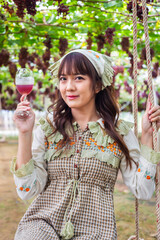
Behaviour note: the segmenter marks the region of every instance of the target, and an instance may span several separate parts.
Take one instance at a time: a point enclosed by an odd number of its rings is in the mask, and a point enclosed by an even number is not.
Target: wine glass
[[[21,95],[23,95],[25,94],[26,96],[32,91],[34,83],[34,79],[33,74],[31,70],[24,68],[22,68],[17,71],[15,81],[16,87],[18,91]],[[17,114],[18,117],[22,119],[24,119],[28,117],[29,115],[29,111],[18,111]],[[23,101],[25,101],[26,97],[25,97]]]

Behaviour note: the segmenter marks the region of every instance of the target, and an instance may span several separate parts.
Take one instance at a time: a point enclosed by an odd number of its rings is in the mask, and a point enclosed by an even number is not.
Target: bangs
[[[60,65],[58,73],[58,78],[59,76],[64,74],[67,75],[72,75],[76,74],[89,75],[91,77],[93,76],[93,72],[95,72],[96,71],[94,67],[90,61],[82,54],[77,52],[73,52],[73,53],[68,54],[62,61]]]

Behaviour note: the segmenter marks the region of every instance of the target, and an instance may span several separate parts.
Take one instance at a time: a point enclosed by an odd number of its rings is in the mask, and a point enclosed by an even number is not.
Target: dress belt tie
[[[78,186],[79,180],[71,179],[73,180],[70,180],[67,186],[66,191],[67,193],[71,187],[72,186],[72,191],[70,201],[66,210],[65,213],[64,217],[65,221],[65,225],[61,232],[62,239],[68,240],[72,238],[74,235],[74,227],[72,223],[71,222],[71,218],[73,210],[73,205],[76,199],[76,190],[78,190],[79,200],[80,201],[81,196]],[[66,217],[68,210],[71,205],[71,207],[70,216],[68,222],[66,218]],[[71,185],[73,184],[73,186]],[[73,198],[73,202],[72,200]],[[72,205],[71,203],[72,201]]]

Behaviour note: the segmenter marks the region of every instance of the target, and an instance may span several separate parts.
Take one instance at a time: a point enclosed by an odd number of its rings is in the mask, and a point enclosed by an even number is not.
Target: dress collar
[[[101,118],[100,118],[96,121],[89,121],[87,124],[86,130],[88,126],[89,129],[91,124],[93,125],[94,123],[95,125],[96,126],[100,125],[103,129],[105,129],[104,122],[105,121]],[[72,124],[74,129],[76,132],[78,129],[79,125],[76,121]]]

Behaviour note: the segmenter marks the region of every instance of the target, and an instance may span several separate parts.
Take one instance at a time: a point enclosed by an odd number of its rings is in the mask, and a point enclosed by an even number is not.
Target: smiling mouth
[[[79,96],[73,95],[68,95],[67,98],[70,99],[74,99],[78,97]]]

